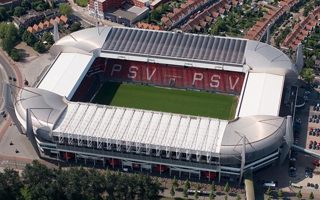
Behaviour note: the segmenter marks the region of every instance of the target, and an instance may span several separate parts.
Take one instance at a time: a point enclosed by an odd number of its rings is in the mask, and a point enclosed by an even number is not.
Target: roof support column
[[[243,142],[243,143],[241,155],[241,165],[240,172],[239,185],[240,185],[243,175],[244,171],[245,161],[246,145],[246,140],[248,139],[244,137],[242,138]]]

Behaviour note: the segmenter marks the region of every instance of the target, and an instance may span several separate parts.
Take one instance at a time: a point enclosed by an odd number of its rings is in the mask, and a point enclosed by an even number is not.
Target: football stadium
[[[292,144],[292,117],[281,111],[287,91],[297,79],[298,67],[288,56],[279,50],[265,43],[245,39],[173,32],[147,30],[117,27],[96,27],[78,31],[62,38],[53,45],[51,52],[56,58],[34,86],[23,88],[15,98],[15,113],[21,125],[41,156],[66,162],[91,164],[128,171],[144,171],[151,173],[192,177],[201,179],[218,180],[225,178],[241,179],[246,171],[256,171],[281,162],[285,159]]]

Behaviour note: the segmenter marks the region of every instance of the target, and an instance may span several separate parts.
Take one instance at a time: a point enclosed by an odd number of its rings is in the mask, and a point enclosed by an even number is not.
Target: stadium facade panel
[[[48,91],[44,88],[25,88],[19,92],[15,100],[15,109],[17,117],[29,136],[35,139],[36,147],[42,155],[69,161],[91,161],[114,167],[129,167],[133,169],[138,165],[140,170],[154,170],[161,173],[178,171],[205,177],[211,179],[214,175],[232,177],[241,180],[243,173],[248,170],[257,170],[285,158],[292,143],[292,123],[291,116],[283,117],[261,113],[240,117],[236,114],[235,119],[230,121],[201,117],[100,105],[88,103],[71,102],[72,96],[67,90],[64,94]],[[81,85],[75,95],[88,95],[89,83],[95,83],[93,77],[103,81],[111,80],[133,82],[170,87],[221,92],[239,96],[237,111],[241,110],[243,95],[247,87],[248,74],[252,73],[274,74],[285,77],[289,86],[297,75],[296,67],[284,53],[266,44],[250,40],[197,35],[191,34],[122,28],[100,27],[82,30],[60,39],[52,48],[52,52],[58,57],[63,54],[90,55],[97,60],[91,66],[87,64],[81,68],[76,85]],[[65,70],[68,66],[55,61],[48,70],[56,69]],[[47,72],[38,85],[44,80],[55,75]],[[261,107],[269,101],[257,99]],[[281,93],[283,85],[271,85],[277,88]],[[270,89],[261,82],[261,90]],[[57,77],[52,85],[61,83]],[[263,91],[259,91],[263,97]]]

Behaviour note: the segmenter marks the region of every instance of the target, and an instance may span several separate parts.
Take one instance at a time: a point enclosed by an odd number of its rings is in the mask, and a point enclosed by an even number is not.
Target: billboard
[[[192,89],[203,90],[217,92],[240,94],[244,80],[245,75],[244,73],[201,68],[177,66],[133,61],[112,59],[108,59],[105,64],[105,73],[108,79],[114,81],[122,81],[135,82],[155,85],[169,87]]]

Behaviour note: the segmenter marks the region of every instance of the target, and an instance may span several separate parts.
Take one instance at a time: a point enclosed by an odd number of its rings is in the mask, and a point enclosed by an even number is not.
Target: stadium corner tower
[[[84,162],[111,168],[124,168],[128,170],[148,171],[154,173],[163,173],[185,175],[192,177],[218,180],[222,177],[231,177],[242,180],[242,174],[249,170],[254,171],[284,160],[292,144],[292,116],[279,116],[284,91],[296,80],[298,69],[284,53],[268,44],[239,38],[221,37],[174,32],[144,30],[140,29],[113,27],[101,27],[82,30],[64,37],[55,43],[51,49],[55,59],[35,86],[22,88],[15,99],[15,112],[20,123],[42,156],[69,162]],[[82,102],[77,101],[77,97],[90,96],[98,84],[107,80],[128,82],[165,87],[221,93],[237,96],[238,102],[234,118],[230,120],[137,109]]]

